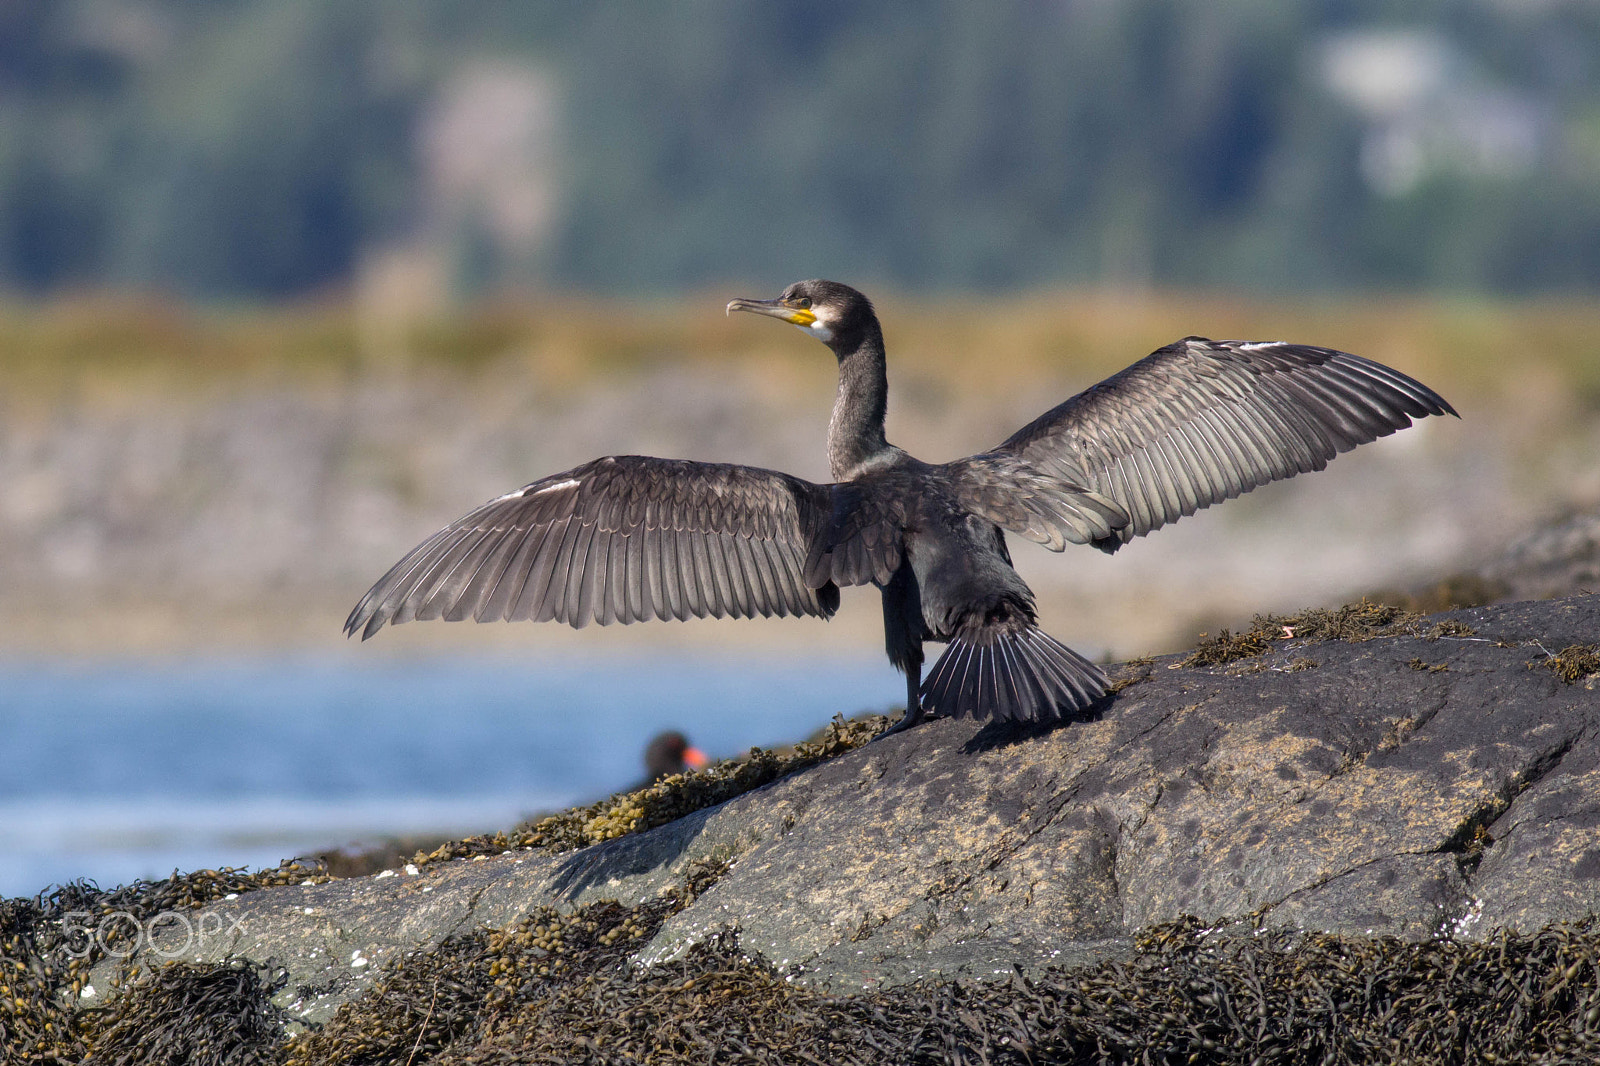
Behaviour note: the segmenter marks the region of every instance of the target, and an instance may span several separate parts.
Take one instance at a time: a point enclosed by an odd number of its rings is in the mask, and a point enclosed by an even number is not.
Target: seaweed
[[[1195,667],[1224,665],[1263,654],[1271,648],[1273,635],[1257,627],[1236,636],[1227,629],[1223,629],[1214,637],[1202,633],[1193,651],[1180,662],[1180,666]]]
[[[838,715],[819,735],[782,753],[754,747],[746,756],[718,764],[703,771],[674,775],[638,791],[619,794],[594,804],[553,815],[506,832],[483,835],[444,845],[429,853],[418,853],[414,861],[418,866],[478,855],[496,855],[511,849],[529,849],[553,852],[569,851],[660,826],[694,812],[721,803],[790,774],[859,747],[883,731],[889,720],[885,716],[871,715],[849,721]]]
[[[1111,678],[1106,693],[1114,695],[1134,685],[1150,680],[1153,675],[1154,657],[1141,657],[1126,661],[1107,671]]]
[[[86,1032],[70,1006],[83,992],[92,966],[132,937],[139,923],[164,912],[192,908],[230,894],[263,887],[329,880],[323,868],[290,860],[273,869],[249,873],[241,869],[203,870],[155,881],[140,881],[108,891],[87,882],[73,882],[34,897],[0,900],[0,1046],[7,1062],[50,1064],[82,1062],[86,1050]]]
[[[1531,661],[1527,664],[1530,669],[1542,667],[1552,670],[1565,684],[1574,684],[1600,674],[1600,644],[1570,645],[1553,654],[1546,651],[1545,658]]]
[[[81,1061],[87,1049],[75,1027],[68,1002],[61,993],[64,986],[77,977],[78,966],[69,974],[58,950],[59,937],[45,918],[45,909],[41,900],[0,899],[0,1049],[5,1049],[6,1061],[44,1064],[73,1063]]]
[[[1390,635],[1424,635],[1420,625],[1426,616],[1392,604],[1378,603],[1364,599],[1332,609],[1312,608],[1288,616],[1256,615],[1249,629],[1237,635],[1224,628],[1215,638],[1202,633],[1193,651],[1178,664],[1185,667],[1202,667],[1223,665],[1262,655],[1273,648],[1276,642],[1293,640],[1303,644],[1330,641],[1360,642]],[[1470,629],[1457,623],[1446,622],[1433,627],[1449,634],[1471,633]]]
[[[391,964],[364,997],[341,1006],[332,1019],[318,1030],[299,1035],[285,1045],[285,1066],[334,1066],[381,1062],[448,1061],[437,1057],[449,1048],[489,1043],[531,1005],[576,999],[575,990],[601,983],[629,983],[634,977],[630,957],[654,935],[665,918],[685,907],[729,868],[725,860],[707,860],[691,865],[681,886],[630,909],[612,901],[602,901],[565,913],[551,906],[539,906],[517,923],[501,930],[481,929],[448,938],[434,951],[412,954]]]
[[[628,952],[678,900],[629,909],[598,903],[564,918],[540,914],[504,933],[478,932],[451,942],[436,956],[401,960],[365,998],[347,1005],[330,1025],[287,1046],[289,1064],[427,1061],[458,1066],[522,1063],[937,1063],[1148,1062],[1343,1063],[1589,1062],[1600,1052],[1600,933],[1592,919],[1523,937],[1504,933],[1482,942],[1427,941],[1208,928],[1191,918],[1153,927],[1138,938],[1132,959],[1075,970],[1052,969],[993,982],[933,981],[846,996],[806,987],[740,947],[735,933],[713,935],[670,962],[640,972],[627,963]],[[632,917],[634,929],[606,941]],[[547,948],[529,947],[531,933]]]
[[[225,964],[166,963],[141,979],[111,1009],[84,1012],[81,1027],[86,1043],[93,1048],[93,1062],[118,1066],[135,1066],[147,1063],[180,1063],[204,1066],[274,1066],[281,1061],[283,1012],[272,1006],[269,998],[286,983],[286,974],[267,975],[262,968],[238,959]]]
[[[323,1026],[288,1037],[270,998],[283,979],[250,964],[170,965],[146,972],[104,1007],[72,1013],[60,969],[43,957],[64,947],[61,907],[93,906],[112,893],[71,885],[47,899],[5,901],[0,989],[7,1063],[182,1062],[205,1066],[364,1064],[484,1066],[517,1063],[993,1063],[1392,1063],[1594,1062],[1600,1054],[1600,917],[1550,927],[1528,936],[1503,931],[1474,942],[1441,937],[1423,942],[1259,929],[1245,921],[1215,928],[1187,918],[1148,928],[1135,939],[1131,958],[1075,969],[1049,968],[991,981],[932,979],[901,987],[844,994],[814,988],[740,945],[736,928],[715,932],[668,961],[644,968],[637,960],[665,922],[723,876],[725,859],[692,864],[680,886],[632,907],[607,900],[568,910],[543,905],[504,929],[476,928],[391,961],[364,995],[343,1005]]]

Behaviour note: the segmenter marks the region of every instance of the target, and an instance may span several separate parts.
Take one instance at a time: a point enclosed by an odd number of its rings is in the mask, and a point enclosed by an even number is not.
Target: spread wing
[[[1268,482],[1323,468],[1333,456],[1411,425],[1413,418],[1457,413],[1444,399],[1412,378],[1373,361],[1331,349],[1306,345],[1211,340],[1192,336],[1161,349],[1042,415],[988,454],[963,461],[978,477],[980,465],[1020,460],[1029,476],[1044,475],[1058,481],[1057,495],[1095,508],[1109,501],[1126,516],[1105,534],[1063,521],[1034,532],[989,513],[996,522],[1059,549],[1058,541],[1089,542],[1109,552],[1137,536]],[[1028,478],[1011,477],[1026,492]]]
[[[481,506],[414,548],[367,592],[346,621],[345,632],[370,637],[383,626],[417,619],[558,620],[572,625],[713,616],[831,615],[839,603],[837,586],[808,587],[803,575],[811,543],[831,517],[830,489],[778,472],[748,467],[633,456],[606,457],[540,480]]]

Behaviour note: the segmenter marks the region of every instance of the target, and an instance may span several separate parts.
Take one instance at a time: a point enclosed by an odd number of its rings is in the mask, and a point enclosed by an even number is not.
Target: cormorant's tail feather
[[[1031,721],[1064,716],[1086,708],[1107,692],[1108,680],[1098,667],[1040,630],[1029,627],[1011,631],[981,630],[958,633],[921,685],[920,700],[925,711],[944,716]]]

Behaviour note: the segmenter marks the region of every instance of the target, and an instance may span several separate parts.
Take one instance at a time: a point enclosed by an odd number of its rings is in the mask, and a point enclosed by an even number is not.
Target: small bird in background
[[[644,752],[644,761],[647,773],[645,785],[652,784],[666,777],[683,773],[690,769],[704,769],[709,763],[709,759],[703,752],[691,745],[683,733],[676,731],[668,731],[658,735],[650,741]]]
[[[908,728],[929,714],[1030,721],[1066,717],[1106,695],[1108,680],[1099,668],[1037,628],[1035,596],[1012,567],[1005,531],[1060,551],[1070,542],[1114,553],[1131,539],[1271,481],[1322,468],[1336,455],[1453,408],[1432,390],[1398,371],[1348,353],[1303,344],[1184,338],[1056,406],[989,451],[939,465],[919,461],[885,439],[887,388],[884,337],[870,300],[852,287],[811,279],[790,285],[776,300],[735,299],[726,308],[789,322],[827,346],[838,360],[838,388],[827,440],[831,485],[746,466],[614,455],[550,476],[487,503],[414,548],[369,590],[349,616],[344,631],[369,638],[383,626],[418,619],[559,620],[575,627],[650,619],[801,614],[831,617],[844,585],[876,585],[881,591],[888,657],[907,678],[906,714],[884,735]],[[926,641],[948,645],[923,681]]]

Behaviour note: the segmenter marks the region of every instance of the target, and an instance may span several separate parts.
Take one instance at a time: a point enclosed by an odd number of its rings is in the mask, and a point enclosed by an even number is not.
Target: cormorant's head
[[[777,300],[735,299],[728,303],[726,312],[749,311],[789,322],[839,351],[876,321],[872,305],[866,296],[854,289],[832,281],[813,279],[790,284]]]

